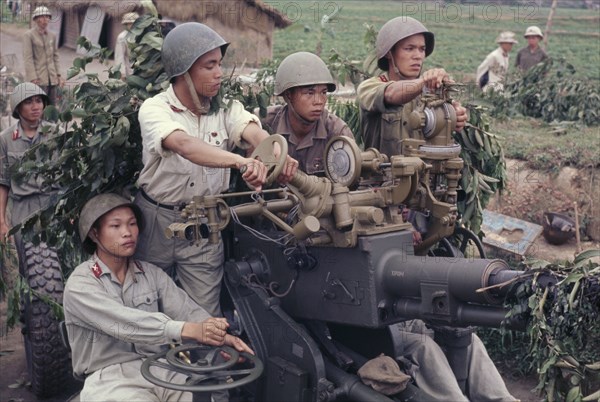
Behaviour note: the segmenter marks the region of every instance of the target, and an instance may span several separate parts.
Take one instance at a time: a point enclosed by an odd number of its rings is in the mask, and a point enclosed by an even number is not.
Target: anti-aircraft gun
[[[299,171],[286,187],[266,190],[259,194],[251,192],[197,197],[182,212],[182,221],[171,225],[166,235],[194,242],[202,238],[217,243],[222,233],[226,244],[225,283],[237,320],[259,358],[265,365],[265,374],[251,387],[256,401],[382,401],[427,398],[412,385],[391,399],[362,384],[354,372],[363,362],[382,353],[391,356],[402,356],[403,344],[397,323],[417,317],[436,327],[436,339],[447,347],[449,360],[460,385],[466,381],[466,350],[471,338],[470,325],[499,327],[503,321],[509,327],[518,328],[522,323],[505,320],[506,310],[502,305],[507,289],[499,285],[520,275],[501,260],[426,255],[430,247],[453,233],[457,220],[456,200],[462,162],[459,145],[454,143],[451,134],[456,122],[456,114],[445,90],[438,94],[424,95],[420,106],[409,116],[415,137],[403,140],[403,155],[387,156],[374,149],[361,150],[352,139],[337,136],[329,142],[323,159],[326,177],[309,176]],[[258,146],[252,156],[260,158],[269,168],[267,183],[272,183],[282,170],[288,146],[282,136],[273,135]],[[429,214],[427,233],[418,249],[413,246],[412,225],[402,218],[404,207]],[[225,201],[232,196],[252,196],[251,202],[230,206]],[[272,156],[275,143],[281,150],[279,158]]]

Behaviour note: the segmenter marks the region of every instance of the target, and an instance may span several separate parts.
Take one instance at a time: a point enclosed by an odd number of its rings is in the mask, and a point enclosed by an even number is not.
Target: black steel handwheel
[[[146,359],[142,365],[141,370],[143,377],[154,384],[167,388],[185,392],[204,393],[231,389],[243,386],[259,378],[264,368],[262,361],[255,356],[244,352],[240,353],[228,346],[212,347],[204,345],[182,345],[176,348],[154,355]],[[179,384],[165,381],[158,378],[151,373],[151,367],[158,367],[183,374],[187,376],[185,383]],[[244,358],[251,367],[235,369],[239,356]],[[191,357],[190,362],[180,358],[180,353],[189,353]],[[223,354],[229,355],[228,358],[223,358]]]
[[[461,226],[456,226],[453,234],[450,236],[441,240],[433,247],[428,251],[428,255],[438,257],[458,257],[463,258],[467,257],[467,251],[477,250],[478,256],[474,255],[470,257],[486,259],[487,257],[482,242],[474,232]]]
[[[453,234],[450,238],[450,240],[454,245],[462,254],[463,256],[467,256],[467,249],[471,250],[476,249],[479,255],[472,257],[486,259],[487,257],[483,245],[479,237],[472,231],[468,229],[461,226],[456,226]]]

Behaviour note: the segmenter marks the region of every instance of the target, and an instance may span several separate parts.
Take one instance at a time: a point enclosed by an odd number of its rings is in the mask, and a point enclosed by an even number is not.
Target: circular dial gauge
[[[360,176],[361,158],[360,150],[353,139],[347,137],[339,136],[331,139],[327,145],[325,152],[325,171],[327,176],[332,182],[340,184],[344,186],[349,187],[355,184]]]

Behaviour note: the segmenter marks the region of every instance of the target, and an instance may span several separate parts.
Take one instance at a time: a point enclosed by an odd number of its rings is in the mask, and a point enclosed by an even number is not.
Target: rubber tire
[[[60,321],[54,314],[51,307],[46,303],[35,296],[24,295],[22,306],[23,335],[28,369],[32,393],[41,398],[51,397],[62,392],[71,373],[71,364],[69,351],[63,344],[59,329]],[[35,245],[31,243],[25,243],[23,247],[23,273],[31,289],[40,294],[46,295],[58,303],[62,304],[64,285],[58,257],[55,251],[44,244]]]

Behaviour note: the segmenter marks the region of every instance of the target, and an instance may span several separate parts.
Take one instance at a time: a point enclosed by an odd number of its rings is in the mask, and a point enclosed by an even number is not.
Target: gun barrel
[[[476,325],[497,327],[503,324],[515,329],[522,329],[524,323],[520,320],[507,321],[505,317],[508,310],[502,306],[509,286],[496,286],[518,277],[523,271],[513,271],[503,260],[426,257],[420,257],[398,253],[385,260],[381,271],[384,290],[395,300],[393,310],[397,316],[405,318],[420,318],[459,326]]]

